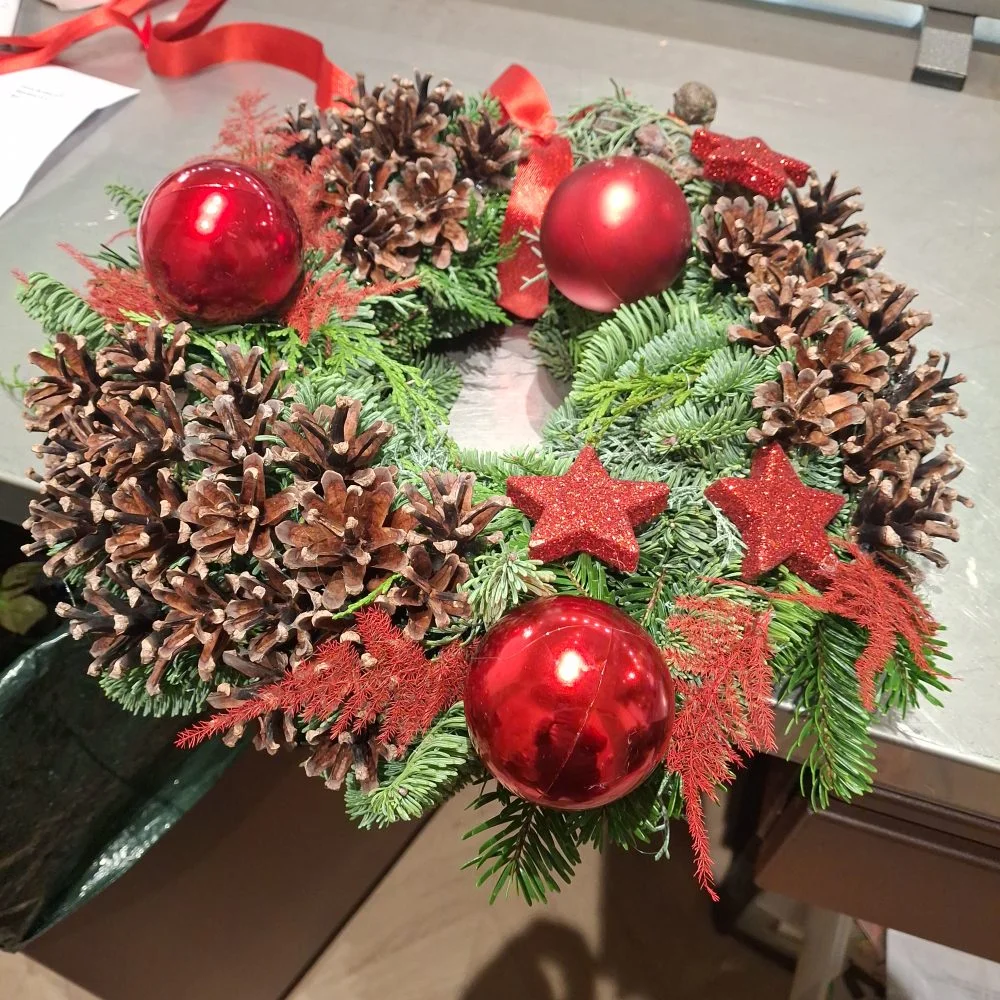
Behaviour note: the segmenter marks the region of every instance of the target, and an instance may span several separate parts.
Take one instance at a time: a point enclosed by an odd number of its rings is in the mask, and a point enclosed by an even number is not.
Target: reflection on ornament
[[[586,597],[560,596],[534,601],[511,612],[489,632],[477,650],[466,685],[465,710],[473,744],[486,766],[503,785],[530,802],[561,809],[585,809],[601,806],[624,796],[638,786],[665,757],[671,729],[674,697],[672,681],[660,651],[648,633],[615,607]]]
[[[568,299],[587,309],[605,312],[666,289],[680,273],[691,246],[690,212],[681,189],[667,173],[647,161],[636,157],[612,157],[583,165],[562,181],[550,199],[541,223],[540,240],[542,256],[549,279]]]
[[[206,160],[182,168],[161,181],[144,202],[137,229],[138,248],[145,273],[158,298],[173,311],[197,323],[216,324],[244,322],[274,311],[294,289],[302,270],[302,238],[299,223],[290,205],[260,173],[239,164],[221,160]]]

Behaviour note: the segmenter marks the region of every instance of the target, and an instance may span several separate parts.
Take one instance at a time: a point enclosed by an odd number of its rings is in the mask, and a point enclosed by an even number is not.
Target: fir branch
[[[33,272],[27,276],[26,282],[18,288],[17,299],[28,316],[39,323],[47,335],[63,332],[86,338],[89,348],[101,347],[105,341],[105,319],[90,307],[80,295],[61,282],[41,272]]]
[[[384,763],[380,769],[379,786],[367,795],[361,791],[353,775],[348,775],[345,802],[348,814],[362,829],[385,827],[394,822],[419,818],[438,804],[453,791],[473,756],[467,730],[463,705],[459,703],[445,711],[402,760]]]
[[[553,570],[543,568],[543,563],[529,557],[526,547],[512,548],[505,538],[499,545],[475,557],[471,562],[472,575],[466,587],[474,617],[488,627],[496,623],[503,615],[526,599],[555,594]]]
[[[475,868],[479,873],[478,886],[491,882],[490,904],[503,892],[508,895],[511,887],[529,905],[546,901],[548,892],[560,892],[559,880],[568,885],[580,858],[577,842],[577,825],[574,814],[542,808],[515,796],[499,784],[488,791],[481,793],[471,808],[478,810],[497,805],[499,812],[464,835],[465,839],[491,834],[479,847],[476,857],[465,864],[463,868]]]
[[[144,203],[147,196],[145,192],[133,189],[125,185],[112,183],[105,186],[105,193],[114,207],[121,211],[130,226],[136,226]]]

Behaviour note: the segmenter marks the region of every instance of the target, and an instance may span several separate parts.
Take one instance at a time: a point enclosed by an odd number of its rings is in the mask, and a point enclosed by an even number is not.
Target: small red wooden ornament
[[[584,308],[609,313],[621,305],[655,294],[669,287],[681,271],[691,246],[691,214],[680,187],[665,171],[638,157],[612,157],[582,165],[558,185],[547,206],[540,228],[540,249],[549,279],[567,298]]]
[[[166,306],[185,318],[212,325],[244,322],[276,310],[297,284],[303,268],[301,227],[289,203],[261,174],[238,163],[221,160],[206,160],[183,167],[162,180],[146,199],[138,222],[137,239],[142,266],[156,295]]]
[[[595,808],[623,797],[640,785],[666,756],[673,718],[674,690],[668,668],[652,637],[627,615],[608,604],[584,597],[559,596],[533,601],[514,610],[491,629],[478,648],[467,679],[464,703],[471,739],[484,764],[504,786],[528,801],[552,808],[571,810]]]

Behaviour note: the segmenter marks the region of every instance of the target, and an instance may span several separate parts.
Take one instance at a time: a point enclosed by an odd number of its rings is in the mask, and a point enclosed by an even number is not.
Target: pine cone
[[[824,298],[819,288],[809,286],[802,276],[784,276],[777,288],[767,283],[751,284],[748,294],[754,310],[751,314],[752,329],[738,324],[731,326],[728,333],[729,341],[750,343],[758,354],[768,354],[777,346],[792,348],[805,341],[828,332],[840,310]]]
[[[874,470],[890,474],[897,470],[900,453],[908,451],[920,440],[921,432],[914,424],[905,422],[884,398],[862,403],[866,413],[865,423],[854,429],[841,445],[841,452],[846,460],[843,472],[845,481],[854,485],[864,482]]]
[[[296,107],[287,109],[285,119],[280,128],[289,138],[289,143],[285,151],[286,155],[294,156],[309,164],[320,151],[331,146],[333,142],[333,136],[328,123],[326,113],[305,101],[299,101]]]
[[[894,473],[873,472],[870,483],[860,496],[851,531],[851,538],[874,553],[880,562],[911,579],[919,579],[919,571],[906,560],[903,550],[920,555],[939,567],[947,566],[948,559],[933,546],[938,538],[958,541],[958,521],[952,512],[955,502],[971,508],[972,502],[948,484],[962,471],[964,464],[949,446],[933,458],[923,460],[916,450],[902,453]]]
[[[280,710],[274,710],[267,713],[256,720],[258,729],[253,741],[255,749],[273,755],[284,747],[293,746],[299,742],[293,714]],[[255,686],[235,688],[224,682],[207,699],[209,706],[218,711],[225,711],[242,706],[245,701],[254,697]],[[245,731],[245,725],[236,725],[221,738],[224,744],[231,747],[236,746],[242,738]],[[229,663],[229,651],[223,656]]]
[[[261,577],[246,572],[229,578],[228,582],[233,595],[227,606],[225,627],[233,642],[242,648],[248,665],[236,668],[252,677],[263,679],[298,663],[310,656],[313,650],[309,594],[295,578],[287,576],[274,560],[262,560],[258,567]],[[230,664],[231,658],[227,652],[225,659]]]
[[[857,393],[860,398],[872,398],[887,384],[889,377],[889,356],[877,347],[867,335],[854,335],[855,328],[848,319],[841,317],[822,339],[797,346],[795,363],[799,369],[812,369],[818,372],[827,370],[833,375],[828,387],[834,394],[845,390]]]
[[[344,241],[339,253],[339,259],[352,268],[357,281],[383,279],[388,271],[403,278],[413,275],[420,250],[420,241],[413,216],[405,214],[384,188],[375,186],[380,177],[373,177],[369,164],[362,163],[359,167],[345,205],[346,214],[338,220],[344,234]]]
[[[751,266],[751,257],[757,254],[770,255],[778,250],[794,226],[779,213],[770,209],[766,198],[757,194],[752,205],[742,196],[733,200],[726,197],[721,198],[713,205],[706,205],[702,210],[702,222],[697,228],[697,245],[711,265],[712,275],[718,280],[741,282]]]
[[[152,592],[154,598],[168,607],[166,613],[152,625],[152,633],[143,641],[142,652],[143,662],[154,664],[145,689],[151,696],[157,694],[162,674],[179,653],[193,646],[199,647],[197,666],[199,677],[206,682],[211,679],[228,640],[224,627],[228,596],[195,574],[181,570],[173,570],[166,573],[165,582],[154,585]]]
[[[120,333],[110,329],[112,343],[98,351],[95,359],[98,374],[105,380],[100,390],[108,396],[122,395],[133,401],[154,400],[162,383],[177,391],[185,387],[185,351],[191,340],[188,334],[190,327],[188,323],[177,323],[168,342],[161,324],[154,322],[141,331],[128,322]]]
[[[208,463],[209,474],[234,473],[238,475],[244,461],[249,455],[262,453],[270,461],[271,453],[261,437],[270,432],[271,423],[283,406],[278,400],[271,400],[260,405],[252,418],[244,419],[240,415],[231,396],[220,396],[214,401],[215,419],[190,420],[184,427],[185,436],[183,454],[186,459]],[[194,408],[185,409],[185,416],[190,416]]]
[[[378,787],[378,763],[380,759],[395,760],[399,755],[398,749],[380,741],[375,727],[370,727],[360,733],[342,733],[332,740],[324,734],[314,734],[310,741],[318,746],[303,765],[307,775],[324,777],[326,787],[335,790],[341,788],[348,774],[353,772],[362,793],[368,794]]]
[[[385,525],[395,494],[394,469],[374,468],[363,486],[355,482],[349,485],[337,471],[329,470],[321,477],[320,492],[303,491],[300,496],[301,522],[286,520],[277,526],[276,535],[285,547],[282,561],[286,570],[300,571],[297,580],[310,589],[322,586],[321,604],[330,611],[340,609],[349,595],[355,596],[363,593],[366,583],[374,587],[386,575],[400,571],[404,566],[405,554],[401,546],[405,539],[405,531]]]
[[[261,363],[265,351],[256,346],[244,355],[235,344],[216,343],[216,349],[222,358],[226,369],[225,374],[202,364],[192,365],[184,377],[190,387],[205,397],[204,402],[185,410],[186,419],[213,421],[217,419],[216,401],[222,397],[228,397],[239,416],[245,420],[253,420],[262,404],[277,403],[276,412],[280,412],[280,404],[290,393],[278,393],[280,381],[289,367],[283,362],[275,362],[265,376]]]
[[[26,424],[29,430],[46,432],[64,425],[69,415],[88,406],[99,394],[98,374],[93,360],[87,351],[85,339],[62,333],[56,335],[53,345],[53,358],[36,351],[29,352],[29,361],[45,373],[31,379],[24,397],[26,412]]]
[[[430,501],[413,484],[402,487],[409,501],[399,512],[413,523],[406,539],[412,544],[419,544],[428,540],[439,553],[448,554],[457,550],[463,553],[502,509],[511,506],[507,496],[491,496],[479,504],[473,505],[473,495],[476,478],[474,473],[443,473],[428,471],[421,476],[430,494]],[[399,518],[394,524],[403,523]]]
[[[899,377],[894,385],[884,395],[905,422],[919,432],[918,449],[922,454],[928,454],[935,446],[937,436],[950,436],[951,430],[944,418],[948,416],[965,417],[967,413],[960,405],[955,386],[965,381],[964,374],[946,376],[950,356],[946,353],[930,351],[926,362]]]
[[[844,239],[834,239],[820,234],[803,268],[803,274],[812,282],[824,281],[838,288],[855,284],[868,278],[878,266],[884,254],[884,249],[867,247],[862,237],[855,236]]]
[[[913,311],[908,308],[918,292],[894,281],[885,275],[876,273],[858,282],[848,285],[835,294],[835,298],[842,303],[856,321],[867,330],[875,343],[888,351],[895,367],[904,364],[911,355],[913,337],[933,322],[930,313]]]
[[[182,458],[184,431],[175,391],[168,384],[161,384],[152,397],[139,405],[123,396],[102,396],[97,403],[97,411],[108,423],[90,435],[84,453],[87,461],[102,464],[104,477],[116,484],[131,476],[141,477]]]
[[[401,179],[390,185],[390,194],[404,214],[415,219],[414,231],[422,245],[432,248],[431,261],[442,270],[450,265],[453,251],[461,253],[468,249],[468,234],[462,223],[468,214],[470,196],[473,190],[473,181],[468,178],[456,181],[456,167],[450,159],[422,157],[416,160],[404,163],[401,169]]]
[[[845,427],[862,422],[866,414],[853,392],[830,393],[828,387],[833,377],[829,371],[816,372],[808,368],[797,373],[791,363],[784,362],[777,367],[782,380],[762,383],[757,386],[752,406],[764,410],[762,427],[748,430],[748,439],[757,444],[769,438],[795,445],[813,447],[825,455],[837,454],[838,446],[834,436]]]
[[[260,455],[250,454],[243,460],[239,495],[221,478],[202,478],[189,485],[186,499],[177,510],[182,521],[181,540],[188,542],[197,555],[190,568],[204,578],[210,565],[228,565],[235,555],[266,559],[272,555],[274,546],[271,529],[296,508],[299,489],[293,487],[268,497],[263,460]]]
[[[93,499],[92,510],[96,520],[102,520],[110,525],[110,535],[104,543],[112,564],[138,564],[131,570],[136,578],[148,586],[160,580],[165,570],[186,553],[179,540],[178,508],[183,497],[173,480],[170,469],[160,468],[152,482],[141,482],[135,477],[127,477],[112,495],[109,506],[105,507],[97,496]]]
[[[140,646],[149,633],[160,608],[145,591],[135,585],[125,572],[113,568],[108,568],[108,578],[125,596],[120,596],[109,588],[105,581],[97,588],[85,588],[83,594],[84,606],[79,607],[64,603],[57,604],[56,613],[69,620],[69,631],[74,640],[91,642],[90,650],[93,660],[87,672],[93,677],[108,671],[114,678],[120,676],[140,663]]]
[[[334,469],[349,479],[351,474],[374,463],[384,445],[395,431],[392,425],[379,419],[364,429],[360,429],[361,401],[338,396],[335,407],[320,405],[314,412],[299,403],[291,404],[289,421],[275,422],[272,432],[284,446],[273,451],[274,459],[306,480],[319,479],[325,470]]]
[[[447,141],[454,151],[463,176],[480,185],[506,191],[511,190],[515,167],[520,157],[520,151],[512,144],[516,134],[511,123],[496,127],[485,111],[477,124],[465,116],[460,116],[456,122],[459,132],[448,137]]]
[[[469,579],[470,573],[468,566],[455,551],[445,556],[433,555],[422,545],[413,545],[406,551],[406,564],[400,569],[407,583],[393,586],[379,601],[391,615],[400,607],[405,609],[409,620],[404,633],[411,639],[421,641],[433,621],[440,628],[446,627],[452,618],[465,618],[471,613],[467,594],[458,592],[458,587]]]
[[[434,89],[430,89],[430,76],[424,76],[417,72],[413,81],[393,75],[391,86],[379,85],[367,94],[364,74],[357,74],[357,99],[353,112],[352,130],[358,132],[364,146],[375,150],[381,159],[394,158],[403,162],[422,156],[441,156],[447,151],[441,140],[441,134],[447,125],[449,116],[463,105],[462,95],[452,90],[450,81],[442,80]]]
[[[789,186],[791,202],[789,216],[795,220],[794,238],[810,245],[821,235],[837,241],[866,236],[868,229],[863,222],[857,221],[847,224],[852,216],[863,209],[863,205],[855,199],[862,193],[859,188],[834,193],[838,174],[833,172],[825,184],[821,184],[815,170],[810,170],[807,192]]]

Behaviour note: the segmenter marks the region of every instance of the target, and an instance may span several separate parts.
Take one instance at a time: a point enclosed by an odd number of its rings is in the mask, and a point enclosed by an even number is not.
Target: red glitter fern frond
[[[333,742],[344,732],[358,732],[380,719],[379,739],[399,747],[408,747],[442,710],[460,699],[468,666],[464,648],[458,643],[450,643],[433,661],[426,658],[420,644],[405,637],[383,610],[369,608],[358,613],[355,628],[364,650],[360,655],[352,642],[331,641],[318,649],[314,657],[287,673],[280,681],[260,687],[246,702],[187,728],[178,736],[177,745],[188,749],[215,735],[228,732],[278,709],[308,719],[325,720],[337,713],[337,719],[325,733]]]
[[[90,273],[84,297],[88,304],[99,314],[111,322],[123,323],[125,311],[153,317],[161,316],[173,320],[179,318],[157,298],[142,270],[122,267],[105,267],[72,246],[63,243],[58,245]]]
[[[274,108],[266,105],[267,96],[262,91],[250,91],[239,94],[231,105],[220,129],[216,151],[221,155],[238,161],[254,169],[267,170],[273,166],[283,151],[277,130],[281,120]]]
[[[743,754],[774,749],[774,716],[770,701],[773,683],[768,636],[769,613],[761,614],[728,599],[691,598],[677,600],[678,611],[668,619],[667,626],[680,637],[682,648],[664,650],[682,700],[666,762],[669,769],[679,774],[695,856],[697,881],[714,899],[718,898],[713,888],[713,868],[701,797],[704,793],[717,802],[717,785],[730,782]]]

